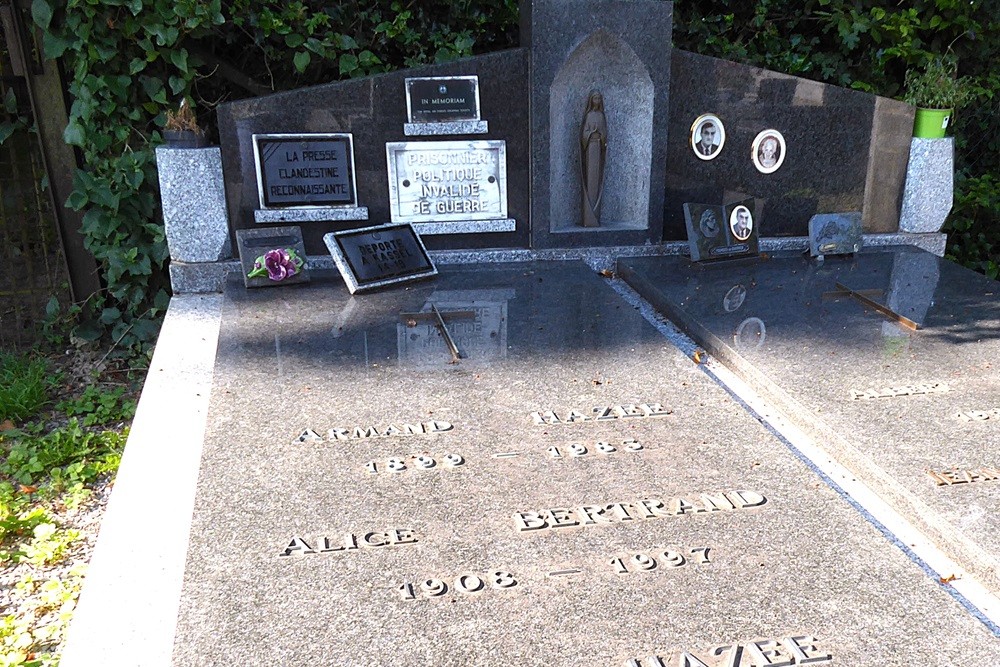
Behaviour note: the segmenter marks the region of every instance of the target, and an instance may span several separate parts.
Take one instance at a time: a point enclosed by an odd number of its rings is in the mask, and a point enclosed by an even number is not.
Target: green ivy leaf
[[[297,72],[304,73],[311,60],[311,55],[307,50],[296,53],[293,59],[294,65]]]
[[[145,69],[146,65],[146,61],[140,58],[133,58],[129,66],[129,73],[133,75]]]
[[[170,60],[179,71],[183,73],[188,73],[188,54],[187,50],[183,48],[177,51],[171,51],[170,56]]]
[[[73,42],[58,36],[46,30],[43,34],[43,50],[46,56],[51,59],[57,59],[63,56],[66,51],[73,45]]]
[[[78,124],[75,120],[71,120],[64,131],[63,137],[65,142],[70,145],[81,147],[84,147],[86,139],[84,131],[82,126]]]
[[[286,46],[293,49],[297,48],[302,45],[305,41],[305,37],[303,35],[296,33],[285,36],[285,40]]]
[[[352,54],[346,53],[341,55],[339,62],[339,69],[341,76],[350,75],[358,69],[358,57]]]
[[[46,0],[33,0],[31,7],[31,11],[32,17],[36,25],[46,31],[49,29],[53,15],[53,9]]]

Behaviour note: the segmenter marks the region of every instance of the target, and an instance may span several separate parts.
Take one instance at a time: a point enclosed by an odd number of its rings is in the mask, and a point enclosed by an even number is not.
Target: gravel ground
[[[106,481],[97,485],[88,498],[73,509],[57,503],[50,506],[47,511],[60,528],[79,531],[79,536],[69,546],[59,562],[40,568],[26,562],[4,564],[0,570],[0,617],[12,615],[29,619],[36,638],[40,629],[56,621],[58,629],[52,637],[41,642],[40,652],[57,653],[66,630],[66,622],[79,594],[80,577],[91,557],[112,485]],[[59,604],[52,605],[47,599],[44,583],[51,580],[59,580],[74,590],[72,597],[59,596]],[[32,582],[29,587],[22,585],[25,581]]]

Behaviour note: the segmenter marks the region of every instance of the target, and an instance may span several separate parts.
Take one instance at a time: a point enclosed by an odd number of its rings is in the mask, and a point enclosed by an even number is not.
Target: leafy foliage
[[[49,392],[53,379],[48,374],[48,365],[44,359],[34,359],[10,352],[0,350],[0,422],[7,420],[21,422],[35,415],[49,400]]]
[[[55,408],[70,417],[82,416],[84,426],[104,425],[114,422],[131,420],[134,416],[136,407],[136,400],[123,398],[126,392],[125,387],[113,387],[103,390],[96,385],[88,385],[79,396],[60,402]]]

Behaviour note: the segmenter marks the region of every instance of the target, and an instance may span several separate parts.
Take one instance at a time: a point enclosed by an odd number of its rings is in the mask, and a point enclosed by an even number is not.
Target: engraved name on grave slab
[[[253,139],[258,181],[259,200],[261,208],[280,208],[341,206],[354,207],[357,202],[352,134],[343,133],[325,134],[254,134]]]
[[[954,469],[937,471],[931,470],[926,471],[929,476],[935,481],[938,486],[961,484],[983,481],[990,481],[1000,479],[1000,467],[985,467],[976,469]]]
[[[742,643],[724,644],[705,652],[699,651],[678,651],[673,659],[656,655],[649,656],[642,658],[631,658],[624,663],[624,667],[758,667],[770,665],[775,667],[826,663],[833,661],[833,656],[817,647],[818,641],[813,635],[799,635],[776,639],[763,639]]]
[[[346,533],[336,538],[322,536],[308,542],[303,538],[298,536],[292,538],[289,543],[278,555],[282,557],[297,555],[354,551],[361,549],[376,549],[381,547],[408,544],[416,544],[419,540],[414,530],[393,528],[386,531],[373,531],[361,534]]]
[[[890,398],[894,397],[949,392],[951,389],[947,384],[936,382],[932,383],[866,390],[851,390],[850,400],[859,400],[883,398]]]
[[[665,501],[658,499],[644,499],[634,502],[625,502],[523,511],[513,514],[515,525],[520,532],[576,526],[591,526],[625,522],[640,519],[651,519],[758,507],[767,503],[767,497],[753,491],[735,490],[712,494],[704,493],[698,498],[675,497]]]
[[[994,420],[1000,419],[1000,408],[995,408],[988,410],[976,410],[962,411],[955,413],[954,417],[959,420],[965,422]]]
[[[436,222],[487,221],[507,218],[506,143],[501,140],[392,142],[386,144],[390,197],[390,217],[395,222]]]
[[[672,410],[663,408],[660,403],[644,403],[637,405],[617,405],[594,407],[588,410],[580,410],[572,409],[559,415],[554,410],[543,410],[530,413],[533,423],[538,426],[561,424],[569,424],[590,421],[600,421],[633,418],[658,417],[672,414]]]
[[[325,437],[313,429],[306,428],[293,442],[294,444],[311,443],[318,443],[326,441],[387,437],[433,434],[451,431],[455,427],[449,422],[437,420],[432,420],[425,422],[391,424],[383,425],[370,425],[345,428],[334,427],[329,429]]]

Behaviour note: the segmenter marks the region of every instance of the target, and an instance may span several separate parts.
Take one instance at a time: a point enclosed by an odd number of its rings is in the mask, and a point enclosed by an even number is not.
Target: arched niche
[[[559,70],[550,89],[549,107],[550,143],[550,231],[555,232],[646,229],[649,223],[650,177],[652,162],[654,87],[648,70],[636,54],[623,40],[601,28],[590,35],[576,47]],[[608,145],[600,228],[582,228],[580,138],[582,121],[589,93],[594,88],[603,94],[608,128]]]

